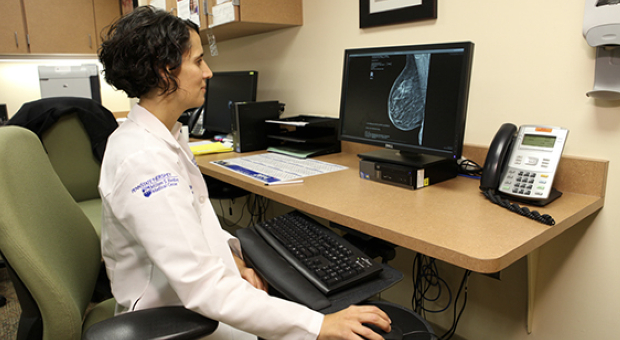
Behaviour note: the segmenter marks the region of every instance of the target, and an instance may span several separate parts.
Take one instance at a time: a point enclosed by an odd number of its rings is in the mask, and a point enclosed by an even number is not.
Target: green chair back
[[[81,121],[76,113],[69,113],[60,117],[57,122],[44,132],[40,137],[52,165],[64,185],[91,222],[99,237],[101,233],[101,200],[98,190],[101,162],[93,155],[90,139]]]
[[[38,137],[32,132],[22,127],[8,126],[0,128],[0,248],[8,264],[23,283],[32,297],[42,316],[43,339],[80,339],[84,315],[93,293],[101,261],[99,238],[88,219],[64,186],[53,167]]]
[[[81,121],[75,113],[72,113],[61,116],[58,121],[43,133],[41,139],[54,169],[76,202],[101,198],[97,189],[100,173],[100,163],[93,154],[90,139]]]

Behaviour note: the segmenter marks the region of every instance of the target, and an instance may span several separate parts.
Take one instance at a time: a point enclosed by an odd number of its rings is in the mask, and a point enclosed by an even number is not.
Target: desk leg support
[[[528,334],[532,334],[533,322],[534,306],[535,294],[536,282],[538,266],[539,252],[539,248],[527,255],[527,262],[528,284],[528,289],[527,322],[527,330]]]

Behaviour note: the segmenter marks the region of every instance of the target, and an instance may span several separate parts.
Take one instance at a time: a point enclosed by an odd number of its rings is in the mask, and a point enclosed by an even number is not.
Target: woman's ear
[[[171,67],[167,66],[164,68],[160,68],[158,72],[159,72],[160,76],[160,83],[158,87],[160,90],[160,95],[165,95],[172,90],[170,89],[176,85],[174,78],[174,75],[170,72],[170,68]]]
[[[159,71],[160,76],[162,80],[167,81],[169,81],[170,77],[170,70],[169,66],[164,67],[166,68],[160,68]]]

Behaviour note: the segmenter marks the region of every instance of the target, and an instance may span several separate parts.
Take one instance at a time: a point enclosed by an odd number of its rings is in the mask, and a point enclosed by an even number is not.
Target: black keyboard
[[[292,212],[255,225],[256,230],[279,254],[322,292],[327,295],[354,285],[359,282],[377,275],[383,270],[382,266],[370,258],[361,251],[339,235],[310,218],[298,212]]]

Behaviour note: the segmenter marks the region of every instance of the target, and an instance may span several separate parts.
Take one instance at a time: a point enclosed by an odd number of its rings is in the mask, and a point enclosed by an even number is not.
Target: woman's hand
[[[333,314],[326,315],[323,322],[318,338],[318,340],[359,340],[363,339],[374,340],[383,340],[382,336],[376,333],[369,328],[363,325],[363,323],[370,324],[374,324],[386,332],[391,331],[391,321],[385,312],[374,306],[351,306],[346,309]]]
[[[263,280],[253,269],[246,266],[245,262],[233,253],[233,257],[240,273],[242,278],[249,282],[253,286],[256,288],[267,292],[268,288],[267,284]]]
[[[246,267],[241,273],[242,278],[249,282],[253,286],[258,289],[267,292],[268,288],[267,284],[263,281],[261,277],[251,268]]]

